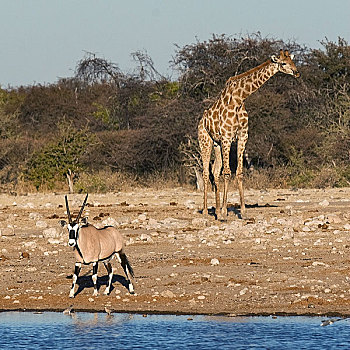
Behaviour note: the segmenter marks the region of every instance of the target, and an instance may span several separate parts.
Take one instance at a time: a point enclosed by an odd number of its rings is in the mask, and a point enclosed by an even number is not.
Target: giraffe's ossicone
[[[241,218],[245,218],[245,206],[243,184],[243,159],[246,143],[248,139],[248,115],[244,105],[244,101],[247,97],[258,89],[269,79],[278,72],[282,72],[298,78],[300,75],[293,61],[293,56],[287,51],[280,50],[280,54],[278,57],[274,55],[264,63],[242,74],[229,78],[219,97],[209,109],[205,110],[198,126],[198,136],[203,166],[204,197],[203,214],[207,215],[208,211],[207,202],[207,197],[209,177],[209,164],[213,145],[215,152],[215,159],[213,167],[214,183],[216,203],[216,214],[224,220],[227,215],[227,198],[228,184],[231,174],[229,162],[229,156],[231,143],[237,141],[237,164],[236,177],[240,196]],[[219,181],[221,169],[224,177],[224,182],[223,201],[220,213],[220,196]]]

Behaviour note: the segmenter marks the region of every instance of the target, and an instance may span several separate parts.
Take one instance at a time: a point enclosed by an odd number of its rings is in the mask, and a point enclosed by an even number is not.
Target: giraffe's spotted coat
[[[207,195],[209,176],[209,163],[212,149],[214,144],[215,156],[215,160],[213,170],[215,185],[216,209],[218,215],[220,204],[219,177],[223,166],[224,184],[223,201],[221,214],[224,219],[227,214],[227,193],[228,181],[231,174],[229,163],[229,154],[232,141],[237,141],[237,167],[236,174],[240,196],[241,208],[241,216],[245,216],[245,209],[243,185],[243,159],[246,143],[248,139],[248,115],[245,109],[244,100],[261,86],[269,79],[279,71],[288,74],[298,77],[299,74],[291,56],[287,51],[280,50],[280,57],[273,56],[268,60],[260,65],[240,75],[229,78],[217,101],[207,110],[205,110],[198,126],[198,136],[203,164],[204,198],[203,213],[207,214]]]

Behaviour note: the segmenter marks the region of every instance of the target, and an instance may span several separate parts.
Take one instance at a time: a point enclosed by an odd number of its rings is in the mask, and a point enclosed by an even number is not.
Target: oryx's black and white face
[[[87,194],[84,201],[76,220],[72,220],[72,219],[69,208],[67,196],[65,196],[66,205],[68,218],[68,223],[64,220],[59,221],[62,227],[63,227],[67,226],[69,237],[68,245],[72,247],[76,247],[77,243],[79,232],[80,227],[82,226],[79,222],[86,203],[88,196],[88,194]],[[86,224],[86,220],[83,218],[81,221],[83,225]]]
[[[69,234],[69,238],[68,245],[72,247],[74,247],[76,244],[78,237],[79,228],[80,228],[78,223],[74,222],[72,223],[67,225],[67,227]]]
[[[61,219],[60,223],[62,227],[68,226],[67,227],[67,229],[69,234],[69,238],[68,245],[72,247],[76,246],[80,227],[79,223],[78,223],[75,221],[68,223],[66,221],[62,220]]]

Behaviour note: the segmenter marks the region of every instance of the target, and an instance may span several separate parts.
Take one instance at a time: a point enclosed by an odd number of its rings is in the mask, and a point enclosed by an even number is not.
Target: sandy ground
[[[90,194],[86,211],[90,222],[99,227],[109,224],[117,225],[125,238],[127,254],[135,272],[135,295],[130,295],[125,285],[124,274],[118,262],[114,260],[115,273],[111,295],[103,295],[107,282],[106,270],[101,263],[99,269],[100,294],[96,297],[92,296],[91,266],[84,266],[77,284],[78,293],[74,299],[68,298],[74,267],[74,255],[71,248],[67,246],[68,233],[58,225],[58,219],[66,219],[63,194],[0,195],[0,223],[1,237],[0,268],[1,274],[0,297],[0,310],[63,310],[71,305],[74,310],[103,311],[106,306],[115,311],[150,313],[216,314],[237,315],[268,314],[335,314],[350,315],[349,233],[350,229],[350,188],[319,190],[246,190],[247,215],[252,219],[240,220],[237,216],[238,195],[235,191],[229,194],[230,212],[227,222],[216,221],[212,216],[207,219],[198,211],[202,204],[202,194],[185,187],[159,190],[141,189],[126,193]],[[77,211],[84,198],[83,194],[70,195],[71,211]],[[209,205],[214,203],[212,192],[209,197]]]

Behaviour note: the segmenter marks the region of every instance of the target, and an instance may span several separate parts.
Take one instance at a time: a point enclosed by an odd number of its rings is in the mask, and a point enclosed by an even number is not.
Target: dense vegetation
[[[177,47],[172,64],[179,74],[175,80],[159,75],[147,53],[137,52],[132,54],[138,66],[135,74],[122,73],[116,64],[89,53],[78,63],[73,77],[62,79],[52,84],[0,89],[0,178],[4,189],[29,188],[46,189],[63,188],[68,181],[77,190],[103,191],[119,189],[126,180],[146,184],[150,179],[169,178],[181,182],[193,182],[194,168],[199,166],[196,127],[203,110],[213,102],[230,76],[241,73],[265,61],[283,47],[296,55],[296,62],[302,75],[298,80],[279,73],[247,99],[246,107],[249,113],[250,133],[247,150],[255,170],[246,173],[248,184],[259,186],[348,186],[350,182],[350,45],[340,37],[337,42],[323,40],[321,49],[311,49],[294,42],[263,38],[259,33],[246,37],[214,36],[207,41]]]

